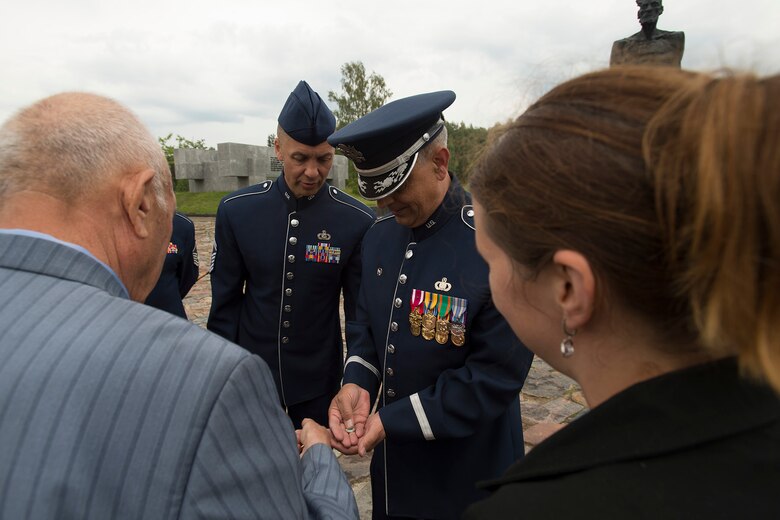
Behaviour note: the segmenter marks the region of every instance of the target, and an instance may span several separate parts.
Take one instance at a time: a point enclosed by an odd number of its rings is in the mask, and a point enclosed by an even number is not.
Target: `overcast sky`
[[[451,121],[487,127],[517,115],[530,102],[559,81],[587,71],[607,66],[612,42],[639,31],[634,0],[452,0],[334,1],[284,0],[273,3],[261,0],[117,1],[111,0],[4,0],[0,16],[0,121],[37,99],[65,90],[84,90],[107,95],[124,103],[137,113],[157,137],[171,132],[193,139],[203,138],[211,147],[224,141],[264,145],[268,134],[276,131],[276,118],[290,91],[303,78],[327,101],[328,90],[340,91],[341,64],[357,60],[384,77],[395,99],[418,93],[446,89],[455,90],[458,99],[444,114]],[[685,31],[687,41],[682,67],[709,70],[724,67],[749,68],[765,74],[780,72],[780,0],[666,0],[658,28]]]

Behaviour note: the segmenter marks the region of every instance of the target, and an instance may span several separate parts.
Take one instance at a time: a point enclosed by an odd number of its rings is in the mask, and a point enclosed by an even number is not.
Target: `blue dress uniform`
[[[173,227],[172,236],[167,249],[167,253],[159,280],[144,303],[187,319],[182,300],[188,293],[197,280],[199,263],[195,239],[195,230],[193,222],[185,216],[179,213],[175,213],[173,219]]]
[[[458,518],[467,505],[487,495],[475,486],[482,479],[498,476],[525,453],[518,396],[534,356],[517,338],[493,304],[488,281],[488,267],[476,250],[471,197],[450,173],[449,189],[440,204],[421,226],[411,228],[400,225],[392,215],[378,220],[365,236],[362,250],[363,268],[356,320],[346,323],[348,351],[343,383],[354,383],[369,391],[373,401],[381,389],[378,411],[387,437],[374,450],[371,466],[374,517]],[[407,98],[390,103],[330,136],[329,141],[355,160],[361,193],[368,198],[380,199],[401,186],[418,160],[417,153],[442,130],[441,110],[454,101],[454,93],[446,91]]]
[[[294,198],[281,174],[277,179],[243,189],[227,196],[220,203],[216,217],[214,250],[211,269],[212,305],[207,328],[262,357],[271,369],[284,407],[326,394],[335,395],[342,375],[343,345],[339,313],[340,293],[343,288],[345,316],[353,320],[360,277],[360,246],[364,234],[374,221],[374,214],[369,208],[336,188],[326,184],[312,197]]]

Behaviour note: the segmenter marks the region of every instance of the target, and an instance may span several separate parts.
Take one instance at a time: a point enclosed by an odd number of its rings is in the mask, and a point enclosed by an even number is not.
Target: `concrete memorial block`
[[[174,149],[174,159],[177,179],[189,179],[189,188],[190,192],[233,191],[271,179],[275,179],[282,173],[282,165],[278,160],[272,147],[251,145],[238,143],[219,143],[216,150],[184,149]],[[345,156],[336,155],[328,179],[329,183],[341,189],[345,186],[348,175],[348,161]]]

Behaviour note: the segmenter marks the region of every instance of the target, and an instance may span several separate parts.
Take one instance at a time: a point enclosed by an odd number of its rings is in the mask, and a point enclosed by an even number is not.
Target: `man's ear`
[[[134,233],[141,238],[145,238],[149,236],[150,229],[149,216],[154,203],[155,196],[154,192],[153,181],[156,174],[153,169],[144,169],[131,173],[127,173],[122,177],[121,188],[122,209],[127,220]]]
[[[556,299],[566,321],[567,328],[571,330],[580,328],[590,321],[595,305],[595,279],[588,260],[580,253],[570,250],[558,250],[553,257],[553,264],[557,278],[556,285]]]
[[[282,151],[280,143],[280,140],[277,136],[274,140],[274,148],[277,159],[281,162],[283,162],[282,159],[283,158]]]
[[[435,170],[436,175],[439,180],[443,180],[448,174],[448,164],[450,156],[449,150],[445,147],[441,147],[434,153],[432,159],[434,163],[436,169]]]

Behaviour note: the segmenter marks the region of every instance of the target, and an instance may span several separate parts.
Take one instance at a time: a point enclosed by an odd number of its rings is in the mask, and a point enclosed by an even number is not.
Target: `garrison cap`
[[[327,138],[335,129],[335,117],[320,97],[305,81],[301,80],[288,98],[278,118],[278,123],[287,134],[296,141],[309,146],[315,146],[325,142]]]
[[[328,138],[329,143],[343,152],[354,164],[359,177],[358,185],[361,195],[369,200],[376,200],[392,194],[405,182],[414,166],[419,151],[439,133],[444,125],[442,111],[453,103],[456,97],[453,91],[439,91],[404,98],[388,103],[337,131]]]

